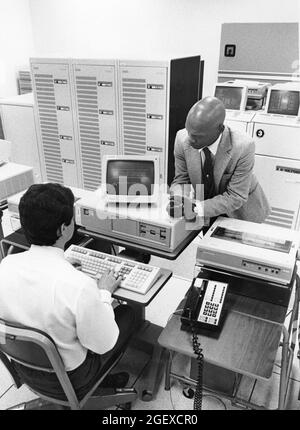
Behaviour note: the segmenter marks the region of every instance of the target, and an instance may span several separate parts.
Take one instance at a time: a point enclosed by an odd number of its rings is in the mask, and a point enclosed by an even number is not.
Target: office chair
[[[113,355],[105,354],[108,358],[103,360],[102,372],[98,380],[90,390],[81,400],[77,397],[55,344],[50,336],[39,330],[8,322],[0,318],[0,359],[10,373],[17,388],[20,388],[23,383],[15,369],[12,360],[32,369],[41,370],[45,372],[56,373],[58,379],[65,395],[65,400],[58,399],[54,397],[42,394],[29,386],[27,387],[41,398],[65,408],[74,410],[85,409],[89,410],[94,409],[104,409],[116,405],[124,405],[123,409],[130,409],[132,403],[137,397],[137,393],[135,389],[127,388],[120,389],[116,388],[103,389],[103,395],[98,395],[93,397],[93,393],[107,375],[119,361],[123,355],[123,351]]]

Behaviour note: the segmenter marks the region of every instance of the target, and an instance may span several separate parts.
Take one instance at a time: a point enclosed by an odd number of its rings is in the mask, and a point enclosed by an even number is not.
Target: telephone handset
[[[202,348],[197,335],[200,327],[217,329],[221,321],[224,313],[221,313],[227,291],[228,284],[221,282],[199,278],[198,277],[193,279],[192,284],[188,293],[186,301],[181,318],[181,329],[192,332],[192,342],[193,350],[197,358],[198,371],[196,388],[194,400],[194,410],[201,410],[202,406],[202,390],[203,368],[203,363],[204,357]]]
[[[191,331],[191,321],[193,321],[195,328],[205,328],[218,329],[222,320],[223,315],[222,311],[227,291],[228,284],[227,283],[199,278],[195,278],[190,288],[183,311],[181,318],[182,325],[181,329]]]

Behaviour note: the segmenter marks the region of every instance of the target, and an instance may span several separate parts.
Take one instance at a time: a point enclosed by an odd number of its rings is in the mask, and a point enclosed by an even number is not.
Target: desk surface
[[[172,271],[165,269],[161,269],[161,273],[159,277],[153,286],[145,295],[136,293],[119,287],[113,295],[114,298],[127,301],[132,302],[139,304],[143,306],[147,306],[159,292],[172,275]],[[16,246],[21,249],[25,250],[29,249],[29,245],[21,229],[7,236],[1,240],[1,246],[5,252],[5,247],[9,248],[9,246]],[[79,233],[80,238],[80,232],[76,231]],[[6,252],[3,253],[6,255]]]
[[[99,238],[109,241],[114,244],[124,247],[134,249],[145,253],[164,258],[171,260],[175,260],[185,249],[199,233],[201,229],[197,230],[191,230],[190,234],[182,241],[174,251],[169,252],[155,248],[155,243],[152,248],[150,245],[146,245],[136,244],[134,242],[109,236],[101,233],[97,233],[90,231],[86,230],[83,228],[78,228],[78,232],[82,234],[92,237]]]
[[[267,379],[271,377],[274,363],[280,340],[286,311],[285,307],[228,293],[229,309],[221,332],[218,338],[199,335],[199,340],[203,349],[204,360],[221,367],[242,374],[261,379]],[[194,357],[191,334],[180,329],[181,325],[180,315],[173,315],[158,339],[159,344],[170,350]],[[179,309],[183,307],[183,302],[179,305]]]
[[[117,299],[123,300],[140,304],[146,306],[151,302],[170,278],[172,275],[172,271],[165,269],[161,269],[161,273],[159,277],[152,287],[148,291],[146,294],[139,294],[132,291],[127,290],[123,288],[119,288],[113,293],[113,297]]]

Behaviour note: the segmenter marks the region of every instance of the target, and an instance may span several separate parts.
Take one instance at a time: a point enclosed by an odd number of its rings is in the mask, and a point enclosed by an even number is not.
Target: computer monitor
[[[157,203],[159,199],[159,156],[154,156],[109,155],[102,158],[102,174],[103,182],[102,186],[105,190],[107,201],[117,203],[137,203],[141,204],[145,203],[152,204]]]
[[[277,84],[270,88],[268,94],[266,104],[266,112],[270,114],[275,114],[289,116],[297,116],[300,114],[299,110],[300,102],[300,84],[297,85],[293,84]]]
[[[246,107],[247,99],[247,86],[239,84],[229,83],[223,82],[225,83],[216,83],[215,89],[214,96],[221,100],[224,105],[226,110],[244,111]]]

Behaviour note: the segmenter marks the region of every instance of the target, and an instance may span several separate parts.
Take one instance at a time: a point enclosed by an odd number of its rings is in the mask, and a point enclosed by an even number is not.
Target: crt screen
[[[106,183],[113,186],[114,189],[107,188],[108,194],[125,195],[151,195],[155,177],[154,174],[154,164],[152,161],[132,160],[108,160]]]
[[[242,97],[242,88],[238,87],[217,86],[215,92],[215,97],[219,98],[223,103],[226,109],[239,110],[241,105]]]
[[[268,108],[268,113],[280,114],[285,115],[292,115],[297,116],[299,107],[299,91],[271,90]]]

